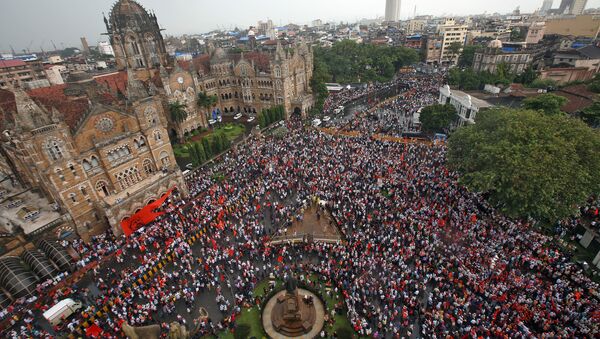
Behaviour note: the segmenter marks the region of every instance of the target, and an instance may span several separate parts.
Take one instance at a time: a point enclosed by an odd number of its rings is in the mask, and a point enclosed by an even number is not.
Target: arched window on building
[[[92,166],[90,162],[86,159],[84,159],[82,163],[83,168],[86,172],[87,171],[91,170]]]
[[[149,159],[145,159],[143,162],[143,167],[144,171],[147,176],[151,175],[154,171],[154,168],[151,160]]]
[[[92,167],[96,167],[99,166],[99,162],[97,157],[96,156],[92,156],[91,159],[91,163]]]
[[[63,174],[62,169],[58,168],[56,168],[55,171],[56,174],[63,183],[65,180],[65,178]]]
[[[161,141],[162,139],[162,137],[159,131],[157,130],[153,132],[154,136],[154,139],[157,141]]]
[[[281,68],[277,66],[277,67],[274,68],[275,77],[281,77]]]
[[[44,146],[50,160],[55,161],[63,158],[63,154],[62,143],[60,140],[53,138],[48,140],[47,140]]]
[[[69,197],[73,203],[76,203],[77,202],[76,195],[75,193],[71,193],[70,192]]]
[[[163,168],[167,168],[170,167],[170,158],[167,152],[163,151],[160,154],[160,160]]]
[[[101,180],[97,182],[96,183],[95,187],[100,196],[105,197],[109,196],[110,194],[106,181]]]

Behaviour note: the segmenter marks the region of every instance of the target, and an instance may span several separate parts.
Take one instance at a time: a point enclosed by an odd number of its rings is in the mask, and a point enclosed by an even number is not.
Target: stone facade
[[[504,64],[511,73],[521,74],[528,66],[532,64],[533,57],[529,52],[525,51],[506,52],[499,48],[493,48],[489,47],[480,52],[476,52],[474,56],[473,71],[480,72],[486,71],[491,73],[495,73],[500,64]]]
[[[176,164],[166,128],[161,97],[149,95],[145,85],[130,72],[127,78],[127,98],[122,100],[116,99],[110,102],[98,100],[111,94],[96,81],[90,78],[55,89],[65,92],[62,105],[40,99],[34,101],[23,89],[13,88],[15,108],[13,112],[5,112],[7,139],[3,147],[15,176],[27,187],[36,187],[69,214],[74,222],[78,234],[85,238],[91,230],[98,231],[110,226],[116,235],[122,232],[120,222],[163,194],[174,185],[186,194],[186,187],[181,173]],[[78,106],[83,108],[75,114],[69,109]],[[85,97],[84,102],[78,101],[75,97]],[[47,97],[58,97],[52,91]],[[58,108],[66,109],[67,117]]]
[[[195,58],[190,61],[179,61],[171,70],[163,69],[159,72],[165,95],[169,102],[180,102],[186,105],[188,113],[188,120],[178,124],[171,123],[172,128],[179,137],[200,127],[206,127],[208,119],[211,119],[212,110],[218,109],[222,114],[234,114],[241,113],[249,115],[256,115],[264,109],[283,104],[288,116],[294,113],[305,116],[314,105],[314,101],[310,84],[313,71],[313,49],[302,42],[286,51],[279,42],[274,52],[251,51],[244,53],[230,53],[222,48],[216,48],[209,43],[209,53]],[[201,108],[196,105],[197,95],[202,92],[209,96],[217,96],[217,102],[213,108]]]
[[[191,60],[178,60],[174,64],[170,64],[166,54],[166,49],[155,14],[148,14],[144,8],[133,0],[119,0],[113,7],[110,18],[105,20],[119,68],[133,68],[140,79],[152,81],[158,93],[163,95],[165,111],[170,103],[178,102],[184,104],[188,116],[186,120],[181,122],[171,121],[170,114],[166,114],[170,135],[181,138],[199,128],[206,128],[214,110],[218,110],[222,114],[233,114],[242,113],[255,116],[264,109],[283,104],[288,115],[294,113],[305,115],[315,105],[310,85],[313,71],[313,49],[304,43],[285,49],[278,41],[276,50],[268,52],[251,51],[243,53],[232,53],[209,42],[207,54],[201,55]],[[197,98],[200,93],[217,97],[217,103],[212,107],[198,107]]]

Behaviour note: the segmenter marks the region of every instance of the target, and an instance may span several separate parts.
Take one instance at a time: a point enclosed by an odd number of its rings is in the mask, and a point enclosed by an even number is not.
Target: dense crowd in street
[[[352,138],[328,135],[294,120],[287,121],[288,134],[283,138],[255,137],[231,150],[216,165],[196,171],[188,181],[189,199],[181,191],[173,194],[165,205],[168,212],[127,239],[106,234],[96,238],[89,244],[70,242],[82,256],[79,267],[111,255],[111,259],[90,272],[100,292],[94,296],[85,288],[65,287],[53,293],[53,303],[68,295],[84,301],[87,315],[108,306],[108,316],[94,319],[106,338],[119,336],[123,321],[136,326],[159,324],[167,331],[170,321],[182,322],[199,336],[231,329],[243,307],[257,303],[252,290],[270,274],[281,278],[291,273],[301,276],[315,273],[341,293],[348,318],[358,335],[376,338],[425,337],[594,337],[600,333],[599,288],[554,244],[551,237],[535,232],[527,222],[508,219],[491,207],[478,195],[458,185],[458,176],[446,167],[445,145],[406,144],[371,139],[372,132],[398,134],[405,130],[403,124],[421,107],[435,102],[442,79],[406,73],[390,84],[333,95],[327,102],[326,111],[402,83],[401,95],[382,106],[379,119],[369,119],[366,112],[358,113],[350,125],[360,136]],[[268,245],[271,237],[290,222],[313,196],[327,202],[346,241],[339,244]],[[209,313],[209,321],[192,321],[201,295],[212,294],[221,316]],[[42,329],[33,322],[18,321],[7,337],[44,337]],[[171,253],[177,258],[143,284],[132,284]],[[70,333],[88,319],[78,314],[55,332]],[[190,246],[186,239],[205,228],[209,231]],[[34,309],[44,310],[49,305],[34,304]],[[188,314],[177,313],[183,308]]]

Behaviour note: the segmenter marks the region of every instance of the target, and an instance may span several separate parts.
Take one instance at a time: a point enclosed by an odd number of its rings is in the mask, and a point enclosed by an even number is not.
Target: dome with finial
[[[227,53],[223,48],[219,47],[220,48],[216,48],[211,58],[211,62],[219,62],[227,59]]]
[[[503,46],[502,40],[496,39],[491,41],[490,42],[488,45],[489,48],[502,48]]]
[[[154,22],[152,15],[147,12],[146,9],[134,0],[119,0],[113,7],[110,14],[110,20],[113,24],[117,24],[121,28],[129,28],[133,29],[146,26]]]

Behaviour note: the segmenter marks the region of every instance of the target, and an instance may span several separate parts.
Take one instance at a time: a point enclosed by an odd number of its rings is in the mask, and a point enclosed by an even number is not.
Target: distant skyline
[[[218,1],[198,0],[138,0],[147,10],[154,10],[166,35],[174,35],[202,33],[217,29],[247,28],[261,20],[271,19],[277,25],[284,25],[288,23],[308,24],[313,20],[354,22],[363,18],[369,19],[384,16],[386,0],[307,0],[301,1],[279,0],[222,0]],[[115,0],[2,0],[3,9],[0,13],[0,52],[9,52],[11,44],[18,54],[28,47],[32,51],[39,51],[41,46],[45,50],[53,50],[51,39],[59,49],[63,47],[81,47],[80,37],[86,37],[90,46],[96,46],[98,41],[108,40],[100,34],[106,32],[101,13],[108,15]],[[456,15],[471,15],[487,13],[509,13],[519,6],[522,12],[532,12],[541,7],[543,0],[507,0],[499,2],[490,2],[478,0],[458,0],[440,3],[439,0],[402,0],[401,18],[406,19],[413,16],[417,4],[417,15],[451,16]],[[600,7],[600,0],[589,0],[586,8]],[[555,0],[553,8],[557,8],[561,0]]]

